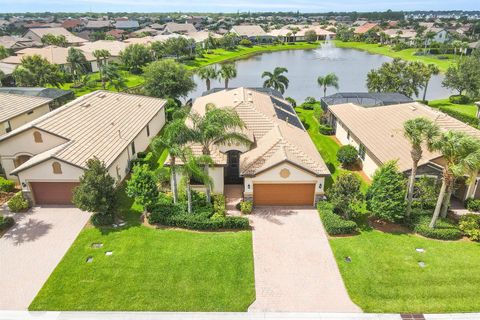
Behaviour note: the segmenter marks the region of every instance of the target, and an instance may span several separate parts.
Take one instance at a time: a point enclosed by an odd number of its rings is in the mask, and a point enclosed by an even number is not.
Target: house
[[[112,25],[110,21],[106,20],[89,20],[86,25],[85,28],[90,30],[97,31],[105,31],[112,28]]]
[[[374,30],[379,26],[377,25],[379,24],[375,23],[367,22],[369,23],[365,23],[359,26],[354,29],[354,33],[360,35],[364,34],[370,31],[370,30]]]
[[[443,28],[434,27],[430,27],[425,30],[424,34],[432,33],[434,35],[432,39],[427,39],[427,44],[430,44],[431,42],[444,43],[449,41],[450,37],[448,31]]]
[[[456,130],[480,139],[480,131],[448,115],[417,102],[411,102],[392,105],[372,107],[365,107],[350,103],[333,105],[329,105],[330,120],[334,129],[335,136],[342,145],[352,145],[358,149],[360,159],[362,163],[364,172],[368,177],[373,177],[375,170],[387,161],[397,160],[400,171],[409,176],[412,163],[410,151],[411,147],[410,143],[403,133],[403,125],[406,120],[422,117],[429,119],[436,123],[442,131]],[[417,173],[418,176],[441,177],[443,160],[440,153],[424,150]],[[465,185],[456,190],[455,196],[463,201],[467,197]],[[480,198],[480,189],[478,183],[474,192],[475,198]]]
[[[117,29],[113,29],[111,30],[106,32],[106,35],[108,35],[113,37],[117,40],[121,40],[123,39],[125,34],[126,34],[126,31]]]
[[[179,23],[170,22],[165,24],[164,33],[169,34],[174,33],[183,34],[190,33],[198,31],[197,30],[193,24],[187,23],[179,24],[181,23]]]
[[[414,102],[413,99],[403,94],[394,92],[386,93],[380,92],[340,92],[321,98],[320,102],[323,109],[328,112],[329,106],[334,105],[344,104],[351,103],[364,107],[372,107],[406,103]]]
[[[277,91],[261,88],[255,89],[242,87],[234,89],[211,90],[195,100],[192,107],[192,112],[203,115],[207,104],[213,104],[219,108],[231,107],[236,111],[245,124],[244,133],[251,142],[250,146],[239,144],[229,144],[212,147],[211,153],[215,164],[208,172],[213,180],[213,191],[217,193],[223,193],[225,185],[235,184],[242,186],[244,199],[253,201],[254,205],[305,205],[312,206],[324,196],[325,179],[331,174],[326,165],[292,107]],[[191,147],[194,154],[201,154],[201,147],[194,143]],[[196,188],[202,189],[203,185]]]
[[[290,25],[282,27],[281,29],[275,29],[268,33],[270,36],[280,38],[284,42],[305,41],[305,33],[309,31],[314,31],[316,35],[316,40],[321,40],[332,39],[335,37],[335,33],[324,29],[317,25],[311,26]]]
[[[114,25],[115,28],[117,29],[124,30],[128,30],[132,31],[137,29],[139,28],[139,24],[138,21],[132,20],[126,20],[124,21],[116,21]]]
[[[3,93],[19,95],[27,97],[37,97],[51,99],[50,105],[50,109],[55,109],[71,100],[73,100],[75,96],[73,91],[67,90],[63,90],[55,88],[29,87],[0,87],[0,93]]]
[[[12,49],[10,50],[16,51],[22,49],[41,46],[41,42],[37,42],[27,38],[12,36],[0,36],[0,46],[2,46],[7,49]]]
[[[87,53],[93,56],[93,52],[97,50],[105,50],[109,52],[110,56],[108,61],[119,61],[120,53],[127,48],[129,44],[120,41],[114,40],[100,40],[93,42],[87,42],[78,48],[85,53]]]
[[[41,39],[44,36],[50,34],[57,36],[61,36],[61,35],[65,36],[66,40],[68,44],[76,46],[88,41],[84,39],[74,35],[64,28],[59,27],[57,28],[33,28],[28,30],[23,36],[24,38],[28,38],[36,42],[42,43]]]
[[[415,39],[417,35],[417,34],[414,30],[408,29],[387,29],[383,31],[390,39],[390,43],[397,39],[402,42],[409,43],[407,44],[413,45]]]
[[[272,40],[272,36],[268,34],[258,25],[236,25],[231,28],[230,32],[235,34],[239,37],[248,39],[253,42],[265,42],[270,41]]]
[[[67,60],[69,48],[60,47],[54,46],[49,46],[41,48],[30,48],[19,50],[15,56],[10,56],[0,61],[2,62],[17,65],[21,65],[23,57],[37,55],[45,59],[49,62],[53,64],[59,65],[62,70],[68,71],[70,67]],[[88,63],[87,67],[89,67],[87,71],[94,72],[98,71],[96,63],[96,58],[91,54],[87,52],[83,52]]]
[[[82,30],[84,26],[85,25],[83,20],[79,19],[68,19],[64,21],[63,20],[61,27],[62,27],[70,31],[74,31],[77,32]]]
[[[131,161],[137,157],[137,153],[146,149],[152,138],[156,136],[165,123],[164,100],[155,98],[105,91],[95,91],[77,99],[0,137],[0,149],[1,163],[8,178],[16,178],[20,183],[23,193],[35,204],[71,204],[72,190],[77,185],[86,167],[87,160],[96,157],[104,163],[110,174],[119,184],[130,171]]]
[[[130,34],[133,36],[148,35],[152,36],[157,35],[161,32],[159,30],[151,28],[152,27],[146,27],[135,31]]]

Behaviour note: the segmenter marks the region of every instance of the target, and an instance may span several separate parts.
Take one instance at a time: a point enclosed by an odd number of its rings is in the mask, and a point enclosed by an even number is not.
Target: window
[[[135,155],[136,153],[135,147],[135,143],[133,141],[131,147],[132,155]]]
[[[150,135],[150,129],[148,124],[146,127],[147,137],[151,136]]]
[[[28,112],[27,111],[27,115],[30,115],[34,113],[34,111],[32,110]]]
[[[360,159],[365,160],[366,150],[364,145],[362,144],[360,144],[358,152],[359,154]]]
[[[52,163],[53,173],[56,174],[62,174],[62,170],[61,165],[59,162],[54,162]]]
[[[33,132],[34,140],[37,143],[42,143],[43,141],[43,139],[41,133],[39,131],[35,131]]]
[[[10,132],[12,130],[11,126],[10,121],[6,121],[5,123],[4,121],[4,125],[5,131],[6,133]]]

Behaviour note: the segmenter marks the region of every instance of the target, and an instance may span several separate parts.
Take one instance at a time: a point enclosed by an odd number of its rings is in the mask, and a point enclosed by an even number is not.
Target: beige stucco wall
[[[341,122],[337,120],[336,125],[336,133],[335,135],[342,145],[349,145],[347,144],[354,146],[358,150],[360,145],[360,141],[352,134],[348,138],[348,130]],[[372,178],[376,170],[379,166],[375,160],[373,160],[373,157],[370,151],[367,148],[365,155],[365,159],[362,160],[362,168],[365,174]]]
[[[10,126],[12,130],[13,130],[39,117],[49,112],[50,110],[49,104],[48,103],[46,104],[38,107],[32,110],[30,114],[28,113],[24,113],[17,116],[5,122],[0,125],[0,135],[7,134],[6,129],[8,126],[8,122],[10,122]]]
[[[212,191],[215,193],[223,194],[224,192],[224,167],[214,167],[209,169],[209,174],[213,181],[213,186]],[[205,186],[203,185],[192,185],[192,189],[202,192],[205,192]],[[177,171],[176,173],[177,179],[177,185],[180,186],[182,182],[182,175],[181,173]]]

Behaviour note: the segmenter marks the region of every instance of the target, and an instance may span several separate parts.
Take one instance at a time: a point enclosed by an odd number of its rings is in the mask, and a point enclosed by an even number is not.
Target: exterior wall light
[[[247,188],[249,191],[250,187],[250,184],[247,184]]]

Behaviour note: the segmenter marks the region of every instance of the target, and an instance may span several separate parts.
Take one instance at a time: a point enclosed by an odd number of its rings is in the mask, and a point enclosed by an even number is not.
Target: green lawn
[[[449,99],[442,99],[440,100],[435,100],[429,101],[428,105],[434,108],[440,108],[460,112],[464,114],[469,116],[476,117],[477,113],[477,107],[474,103],[466,104],[454,104],[449,101]]]
[[[419,49],[414,49],[412,48],[399,51],[395,51],[390,48],[390,46],[384,46],[377,44],[370,44],[362,42],[345,42],[338,40],[334,40],[335,46],[342,48],[351,48],[366,51],[374,54],[378,54],[388,56],[394,58],[400,58],[404,60],[411,61],[420,61],[426,63],[432,63],[437,65],[442,72],[446,72],[449,66],[451,66],[455,60],[452,54],[442,55],[450,58],[443,61],[434,55],[430,56],[415,56],[414,53]]]
[[[124,229],[99,229],[88,227],[82,231],[63,259],[56,268],[30,306],[29,310],[58,310],[127,311],[245,311],[255,298],[251,231],[231,232],[198,232],[154,229],[139,224],[139,219],[142,209],[130,200],[121,188],[119,202],[120,208],[119,213],[128,224]],[[91,248],[92,243],[103,243],[103,248]],[[86,258],[92,256],[94,261],[86,264]],[[113,251],[113,255],[105,256],[105,251]]]
[[[341,172],[349,172],[349,170],[343,169],[336,156],[337,152],[340,147],[336,141],[330,136],[324,135],[319,132],[319,122],[313,117],[313,110],[305,110],[299,107],[295,109],[302,122],[306,123],[308,128],[307,130],[311,138],[332,174],[332,178],[336,179]],[[366,191],[369,183],[362,178],[362,190]],[[332,180],[326,180],[326,187],[328,188],[333,182]]]
[[[246,58],[259,53],[278,51],[289,50],[310,49],[314,49],[318,47],[318,43],[297,42],[297,43],[273,45],[259,45],[248,47],[239,46],[236,50],[214,49],[211,54],[204,54],[204,58],[197,58],[194,60],[185,62],[185,63],[189,69],[196,69],[204,66],[221,62],[230,61]]]
[[[376,231],[364,231],[358,236],[329,239],[343,278],[351,298],[357,304],[366,312],[388,312],[394,313],[403,312],[422,313],[471,312],[480,310],[480,296],[478,292],[480,281],[480,273],[476,271],[480,263],[480,244],[463,241],[449,242],[426,239],[412,234],[393,234]],[[419,260],[425,262],[427,267],[421,268],[418,264]],[[427,251],[423,253],[416,252],[415,248],[423,248]],[[353,260],[349,264],[344,260],[347,255]]]

